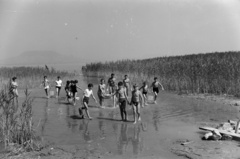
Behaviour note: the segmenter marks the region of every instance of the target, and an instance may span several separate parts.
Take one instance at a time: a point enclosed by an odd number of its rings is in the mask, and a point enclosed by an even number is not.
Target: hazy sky
[[[138,59],[170,55],[178,55],[222,51],[240,50],[240,0],[0,0],[0,54],[2,58],[18,55],[26,51],[36,50],[45,51],[43,50],[55,51],[62,54],[75,54],[91,61],[101,61],[132,58]]]

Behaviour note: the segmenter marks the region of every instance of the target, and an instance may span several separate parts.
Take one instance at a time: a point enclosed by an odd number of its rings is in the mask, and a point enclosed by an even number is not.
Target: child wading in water
[[[84,91],[84,94],[82,100],[83,105],[82,108],[79,108],[79,112],[80,116],[82,116],[83,119],[84,117],[82,110],[85,109],[86,114],[89,119],[93,119],[92,118],[89,113],[88,109],[88,105],[90,96],[92,96],[92,97],[95,101],[97,104],[97,101],[93,94],[92,87],[93,89],[93,84],[89,83],[91,84],[88,84],[88,88]]]
[[[83,91],[83,89],[77,85],[78,81],[79,80],[74,80],[76,81],[72,81],[70,88],[70,89],[72,93],[73,99],[73,105],[76,105],[76,101],[77,93],[78,92],[77,89],[79,89]]]
[[[131,102],[130,104],[132,105],[133,111],[134,120],[134,124],[136,124],[138,118],[138,121],[141,121],[140,112],[140,101],[142,102],[141,105],[143,105],[143,97],[140,91],[139,90],[137,85],[135,84],[133,87]]]
[[[130,85],[130,78],[129,80],[128,75],[125,75],[123,81],[123,83],[126,88],[127,97],[129,95]]]
[[[46,75],[45,77],[44,75],[44,82],[43,80],[42,84],[44,87],[44,88],[47,98],[49,98],[49,92],[50,86],[49,82]]]
[[[105,95],[106,94],[105,89],[106,88],[105,81],[106,80],[102,79],[101,78],[100,83],[98,86],[98,95],[100,107],[104,108],[103,104]]]
[[[148,86],[146,81],[144,81],[143,84],[143,86],[138,89],[141,90],[142,88],[142,94],[144,98],[144,104],[145,106],[148,105],[147,102],[147,96],[148,90]]]
[[[152,88],[153,86],[154,100],[155,105],[157,102],[156,102],[159,91],[159,85],[163,91],[164,90],[163,86],[158,80],[157,82],[157,77],[154,77],[154,81],[151,86]]]
[[[118,84],[118,88],[116,92],[113,94],[111,95],[116,95],[118,99],[118,102],[121,116],[122,120],[123,121],[127,121],[127,114],[126,109],[127,103],[129,103],[127,96],[126,89],[123,84],[123,82],[119,82]]]
[[[117,88],[115,81],[116,81],[115,74],[112,73],[110,78],[108,80],[108,84],[107,82],[108,86],[107,88],[109,88],[109,94],[114,94],[115,92]],[[116,105],[116,96],[114,95],[113,98],[113,106],[115,109]]]
[[[56,98],[58,98],[59,97],[62,85],[62,81],[60,77],[61,76],[58,76],[56,82],[55,80],[56,86]]]

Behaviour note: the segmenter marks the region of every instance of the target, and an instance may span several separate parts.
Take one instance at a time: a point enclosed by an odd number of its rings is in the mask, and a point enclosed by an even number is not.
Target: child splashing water
[[[82,116],[83,119],[84,117],[84,116],[82,112],[83,109],[85,109],[86,114],[89,119],[93,119],[92,118],[89,113],[88,109],[88,105],[90,96],[92,96],[92,97],[95,101],[97,104],[97,101],[93,94],[92,87],[93,89],[93,84],[89,83],[91,84],[88,84],[88,88],[84,91],[84,94],[82,100],[83,105],[82,108],[79,108],[79,112],[80,116]]]
[[[136,124],[138,118],[138,121],[141,121],[140,112],[140,102],[141,100],[141,105],[143,105],[143,97],[140,91],[139,90],[137,85],[135,84],[133,87],[132,96],[130,105],[132,105],[133,110],[134,124]]]

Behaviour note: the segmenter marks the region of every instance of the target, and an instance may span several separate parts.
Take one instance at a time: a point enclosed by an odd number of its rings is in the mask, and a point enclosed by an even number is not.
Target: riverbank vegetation
[[[6,154],[7,155],[13,155],[17,154],[21,152],[36,150],[38,150],[42,148],[41,140],[37,137],[32,120],[33,115],[32,110],[32,105],[33,99],[28,95],[30,95],[27,89],[25,91],[25,98],[21,105],[19,104],[17,99],[12,92],[10,87],[9,85],[5,85],[3,89],[0,92],[0,138],[1,142],[0,144],[3,144],[5,148]]]
[[[64,71],[59,71],[53,68],[49,68],[46,66],[44,67],[4,67],[0,68],[0,84],[2,85],[7,84],[12,77],[17,77],[17,81],[20,89],[33,88],[38,87],[41,83],[43,80],[43,76],[45,76],[46,75],[50,81],[55,81],[57,78],[57,76],[60,76],[62,79],[66,77],[70,78],[70,77],[74,75]]]
[[[133,82],[141,82],[145,80],[149,82],[153,81],[153,77],[157,76],[166,89],[172,91],[186,91],[192,93],[201,93],[224,94],[240,96],[240,52],[233,52],[221,52],[202,54],[187,55],[183,56],[161,57],[139,60],[123,60],[107,62],[102,62],[86,64],[82,69],[84,74],[88,76],[96,75],[103,77],[109,77],[112,72],[116,74],[119,78],[117,79],[121,80],[124,74],[128,74]]]

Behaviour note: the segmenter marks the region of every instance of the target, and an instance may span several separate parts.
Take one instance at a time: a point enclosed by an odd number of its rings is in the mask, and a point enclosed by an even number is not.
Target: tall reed
[[[237,96],[240,96],[240,52],[233,52],[214,53],[189,55],[182,56],[162,57],[140,60],[121,60],[113,62],[107,62],[103,63],[101,62],[88,64],[81,68],[85,75],[94,75],[105,76],[106,72],[108,74],[117,72],[122,75],[127,74],[131,76],[137,80],[146,80],[151,81],[154,76],[158,77],[166,89],[172,91],[188,91],[194,93],[204,93],[225,94],[229,94]],[[138,76],[140,78],[135,78]]]
[[[0,134],[1,132],[0,137],[1,137],[6,149],[7,149],[14,145],[15,148],[17,148],[17,151],[26,150],[35,150],[40,148],[41,146],[41,142],[37,139],[33,125],[32,119],[33,115],[32,110],[32,105],[33,99],[28,95],[30,95],[27,89],[25,91],[25,98],[22,104],[23,105],[19,105],[17,99],[16,101],[16,97],[12,94],[11,89],[9,85],[6,85],[0,92]]]

